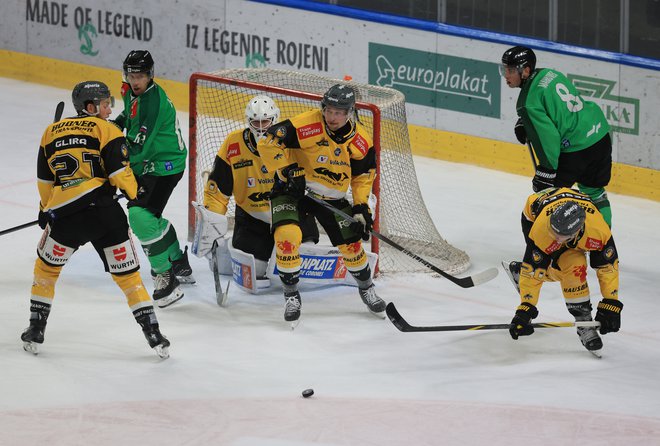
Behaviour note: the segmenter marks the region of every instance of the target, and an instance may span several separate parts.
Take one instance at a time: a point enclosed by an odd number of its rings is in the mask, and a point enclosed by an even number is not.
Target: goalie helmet
[[[245,114],[248,126],[256,141],[263,137],[266,132],[271,126],[279,121],[280,111],[276,104],[270,97],[263,95],[259,95],[251,99],[246,106]]]
[[[576,201],[567,201],[556,208],[550,216],[550,224],[551,228],[557,235],[564,236],[571,236],[575,234],[581,229],[585,222],[586,218],[586,212]]]
[[[325,93],[321,102],[322,109],[328,106],[330,106],[345,110],[350,114],[354,109],[356,100],[353,88],[347,85],[337,84],[333,86]]]
[[[148,73],[150,78],[154,78],[154,61],[149,51],[143,50],[133,50],[128,54],[123,63],[123,72],[124,82],[129,73]]]
[[[532,49],[522,46],[515,46],[505,51],[502,57],[502,64],[504,67],[509,66],[515,67],[521,72],[525,67],[529,67],[533,71],[536,65],[536,57]]]
[[[84,81],[75,86],[72,92],[72,102],[76,111],[80,115],[85,114],[90,115],[94,115],[98,114],[98,110],[101,100],[110,98],[111,102],[111,105],[114,105],[114,100],[107,85],[99,81]],[[87,112],[86,107],[88,103],[93,103],[97,109],[97,113],[91,114]]]

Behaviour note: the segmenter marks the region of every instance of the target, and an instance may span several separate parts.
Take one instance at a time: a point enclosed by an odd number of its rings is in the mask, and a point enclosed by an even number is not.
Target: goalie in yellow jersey
[[[618,255],[612,234],[602,215],[588,196],[568,188],[549,188],[529,196],[522,217],[522,226],[527,246],[522,262],[503,263],[505,270],[518,290],[521,300],[510,326],[510,333],[513,339],[531,334],[535,331],[530,321],[538,315],[537,305],[541,287],[544,282],[560,281],[568,311],[574,316],[576,321],[591,321],[593,315],[587,276],[586,253],[589,252],[590,266],[596,271],[603,300],[598,304],[595,320],[600,322],[600,334],[619,331],[620,325],[620,315],[623,305],[619,300],[618,293],[619,284]],[[595,327],[579,327],[576,332],[585,348],[598,356],[603,345]]]
[[[313,215],[326,231],[332,244],[340,250],[347,269],[357,282],[361,299],[373,314],[384,318],[385,303],[375,292],[371,270],[360,239],[368,240],[373,223],[368,201],[376,172],[376,155],[371,138],[367,131],[356,119],[354,90],[348,85],[338,84],[331,87],[323,96],[320,109],[308,111],[272,126],[266,133],[266,138],[257,144],[262,160],[270,172],[276,172],[271,198],[272,228],[274,232],[277,266],[284,289],[285,304],[284,319],[295,325],[300,317],[301,297],[297,287],[301,265],[299,250],[302,235],[300,224],[309,215]],[[353,216],[360,224],[352,224],[304,195],[307,188],[316,197]],[[346,198],[349,185],[352,191],[353,206]]]
[[[161,334],[151,299],[145,288],[140,275],[138,259],[131,240],[127,218],[121,206],[113,196],[119,187],[130,201],[137,199],[139,194],[138,185],[130,167],[124,135],[115,125],[107,121],[114,101],[107,86],[98,81],[86,81],[76,85],[72,93],[72,101],[78,116],[63,119],[49,125],[42,137],[37,159],[37,174],[40,199],[39,225],[44,231],[38,246],[30,302],[30,324],[21,337],[26,351],[37,354],[39,345],[44,342],[44,333],[54,297],[55,285],[64,266],[76,250],[87,242],[91,242],[103,262],[105,269],[124,293],[132,313],[150,345],[161,358],[168,357],[169,341]]]

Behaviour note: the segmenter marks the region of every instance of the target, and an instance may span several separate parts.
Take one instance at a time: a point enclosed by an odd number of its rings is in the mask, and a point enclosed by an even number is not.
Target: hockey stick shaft
[[[526,145],[527,145],[531,160],[533,166],[535,171],[536,171],[537,167],[537,165],[534,153],[533,148],[530,141],[528,140],[526,140]]]
[[[426,332],[449,331],[465,331],[509,329],[511,324],[483,324],[461,325],[425,326],[414,326],[409,324],[400,314],[393,303],[389,302],[386,308],[386,314],[394,326],[402,332]],[[577,321],[575,322],[563,321],[561,322],[549,322],[531,323],[532,327],[537,328],[583,327],[600,327],[600,322],[594,321]]]
[[[400,245],[386,236],[373,229],[369,232],[375,237],[417,261],[433,271],[439,274],[454,283],[464,288],[468,288],[488,281],[496,277],[498,272],[495,268],[491,268],[475,275],[462,278],[458,278],[447,273],[431,263]],[[315,196],[311,193],[306,196],[340,216],[348,221],[352,223],[358,223],[356,219],[321,199]]]
[[[54,116],[54,118],[53,123],[57,122],[61,119],[64,109],[65,105],[66,104],[62,101],[57,104]]]

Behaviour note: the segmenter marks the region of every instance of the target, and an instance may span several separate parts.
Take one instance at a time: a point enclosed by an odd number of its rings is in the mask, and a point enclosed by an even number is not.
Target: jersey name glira
[[[251,132],[246,129],[232,132],[228,135],[216,156],[213,170],[205,187],[204,194],[204,205],[214,212],[225,214],[229,198],[232,194],[238,206],[252,216],[270,224],[270,213],[269,194],[274,182],[274,175],[268,172],[250,138]]]
[[[88,206],[96,199],[102,187],[109,183],[114,187],[103,189],[108,196],[113,192],[115,187],[119,187],[128,194],[130,198],[135,196],[137,186],[128,161],[128,153],[123,134],[116,126],[102,119],[94,117],[77,117],[62,120],[49,126],[43,134],[38,156],[37,173],[41,204],[44,210],[52,209],[58,215],[66,215]]]

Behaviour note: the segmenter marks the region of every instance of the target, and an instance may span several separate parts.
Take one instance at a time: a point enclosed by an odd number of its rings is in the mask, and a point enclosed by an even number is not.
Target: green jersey
[[[125,128],[131,166],[136,175],[141,176],[147,174],[157,176],[163,176],[175,174],[184,171],[187,157],[187,150],[181,134],[174,106],[160,86],[154,82],[139,96],[134,95],[129,84],[123,83],[121,92],[124,104],[124,110],[115,121],[119,126]]]
[[[560,153],[580,151],[594,145],[609,132],[610,128],[602,111],[597,104],[583,99],[571,81],[560,72],[550,69],[536,69],[523,84],[517,103],[517,113],[522,119],[527,135],[533,146],[540,165],[549,169],[556,170]]]

